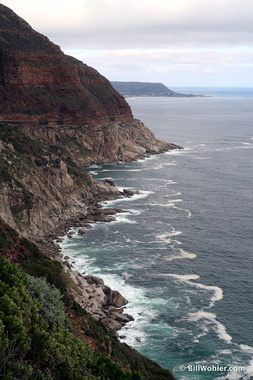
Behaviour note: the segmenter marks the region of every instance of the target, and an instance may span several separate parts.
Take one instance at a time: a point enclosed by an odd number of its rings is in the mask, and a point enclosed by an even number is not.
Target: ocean
[[[134,162],[105,165],[94,165],[88,169],[97,181],[111,178],[118,187],[140,191],[131,198],[105,202],[104,207],[117,207],[127,211],[118,215],[113,223],[95,223],[84,235],[75,234],[72,239],[65,238],[62,244],[63,253],[70,257],[74,267],[82,273],[92,274],[104,279],[106,284],[122,293],[128,299],[127,312],[136,318],[119,331],[120,339],[166,368],[171,369],[178,380],[212,380],[217,379],[246,380],[253,379],[253,192],[253,89],[187,89],[187,93],[206,94],[206,97],[166,98],[127,98],[135,117],[142,120],[161,140],[178,144],[184,148]],[[180,92],[184,89],[173,89]]]

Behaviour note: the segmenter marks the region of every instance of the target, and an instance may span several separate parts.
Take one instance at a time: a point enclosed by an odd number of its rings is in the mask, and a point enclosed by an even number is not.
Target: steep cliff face
[[[123,195],[116,188],[108,183],[97,183],[82,169],[87,164],[122,161],[131,161],[135,159],[144,157],[149,153],[157,153],[177,147],[172,144],[164,143],[156,140],[151,132],[139,121],[124,122],[93,125],[88,125],[77,128],[62,126],[57,128],[45,126],[29,126],[18,127],[0,123],[0,217],[11,226],[26,236],[39,238],[59,230],[60,226],[65,227],[69,220],[76,224],[96,207],[97,202],[107,199],[113,199]]]
[[[69,151],[73,156],[78,147],[73,144],[65,150],[63,146],[44,143],[38,139],[31,139],[24,128],[18,128],[0,124],[0,184],[1,188],[0,195],[0,217],[11,226],[26,236],[35,237],[42,237],[57,230],[60,226],[64,226],[70,218],[80,218],[91,210],[99,200],[118,197],[120,193],[115,187],[102,183],[97,183],[75,162],[70,158]]]
[[[132,114],[130,108],[122,96],[115,91],[108,80],[102,76],[94,69],[71,57],[64,54],[58,46],[54,44],[46,37],[33,30],[27,23],[8,8],[1,4],[0,6],[0,120],[14,123],[47,124],[61,124],[80,125],[88,123],[96,123],[102,120],[107,121],[113,118],[117,120],[132,120]]]
[[[82,168],[92,163],[99,163],[123,161],[129,161],[179,147],[156,140],[152,132],[139,121],[133,118],[130,108],[122,96],[117,93],[106,78],[102,77],[96,70],[71,57],[65,55],[58,46],[50,42],[48,38],[33,30],[27,23],[8,8],[0,4],[0,186],[0,218],[26,236],[39,238],[58,229],[69,220],[76,223],[95,208],[97,203],[101,200],[120,197],[119,191],[108,183],[96,183]]]
[[[112,122],[93,125],[86,125],[78,127],[60,126],[58,128],[41,126],[35,128],[31,127],[20,128],[33,139],[43,142],[51,147],[51,150],[53,145],[55,150],[59,155],[61,151],[65,150],[68,154],[78,165],[85,166],[96,163],[106,163],[122,161],[126,162],[142,158],[150,154],[158,154],[172,149],[179,148],[176,144],[167,143],[157,140],[152,132],[139,120],[133,119],[132,121]]]

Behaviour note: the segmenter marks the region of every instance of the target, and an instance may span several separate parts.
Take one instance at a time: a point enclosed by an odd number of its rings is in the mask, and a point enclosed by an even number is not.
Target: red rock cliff
[[[0,121],[17,123],[75,125],[92,124],[103,121],[115,120],[119,121],[126,120],[132,120],[132,114],[130,108],[122,96],[114,90],[109,81],[95,70],[75,58],[65,55],[58,46],[52,43],[48,38],[33,30],[28,24],[11,10],[0,3]]]

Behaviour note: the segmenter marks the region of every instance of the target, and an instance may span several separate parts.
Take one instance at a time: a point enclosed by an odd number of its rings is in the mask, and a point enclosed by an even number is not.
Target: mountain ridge
[[[192,97],[195,95],[187,94],[183,94],[175,92],[171,90],[162,83],[144,82],[140,82],[132,81],[128,82],[118,81],[111,81],[112,86],[124,97],[149,97],[147,96],[156,97]]]
[[[106,122],[113,118],[119,121],[133,119],[131,109],[120,94],[114,90],[109,81],[93,68],[70,56],[64,54],[58,45],[51,42],[48,38],[37,32],[25,21],[18,16],[10,9],[0,4],[0,39],[1,43],[0,54],[0,111],[1,117],[0,121],[4,122],[34,124],[61,125],[72,125],[95,124],[100,121]]]

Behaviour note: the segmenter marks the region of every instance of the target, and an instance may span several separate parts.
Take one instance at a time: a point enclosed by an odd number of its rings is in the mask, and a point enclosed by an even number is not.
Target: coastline
[[[104,324],[113,335],[119,337],[118,331],[129,322],[135,319],[124,311],[128,301],[122,294],[106,285],[102,279],[85,273],[81,273],[73,268],[69,261],[69,257],[62,252],[61,242],[66,238],[71,239],[73,235],[78,234],[82,235],[85,234],[85,229],[91,228],[91,224],[99,222],[110,222],[115,220],[115,215],[127,211],[116,208],[105,208],[99,203],[88,205],[88,211],[86,215],[82,214],[65,222],[62,226],[58,226],[55,234],[51,234],[41,241],[37,242],[42,249],[53,259],[61,263],[63,270],[70,278],[74,286],[71,290],[71,297],[95,319]],[[113,199],[129,198],[140,192],[123,189],[123,191],[119,191],[119,196]],[[113,186],[115,186],[113,182],[109,180],[105,180]],[[77,228],[77,232],[73,232],[73,228]]]
[[[114,336],[120,336],[117,332],[129,322],[135,319],[131,316],[123,311],[128,301],[123,295],[107,286],[101,278],[87,274],[82,274],[73,268],[69,261],[69,257],[62,253],[61,243],[65,237],[71,239],[74,233],[72,228],[78,228],[78,234],[85,234],[85,229],[90,228],[92,223],[103,222],[110,222],[115,220],[115,215],[127,211],[116,208],[104,208],[99,202],[114,200],[122,198],[130,198],[139,192],[126,189],[119,190],[115,185],[113,181],[109,179],[105,179],[100,185],[105,186],[110,190],[103,194],[94,194],[92,199],[85,202],[83,207],[73,214],[68,214],[56,225],[54,230],[32,238],[47,256],[61,263],[63,270],[69,277],[73,283],[75,289],[70,289],[71,297],[91,315],[97,320],[103,323]],[[157,153],[149,154],[143,154],[140,159],[147,158],[153,155],[164,153],[167,151],[176,149],[181,150],[183,147],[170,143],[166,143],[168,148]]]

